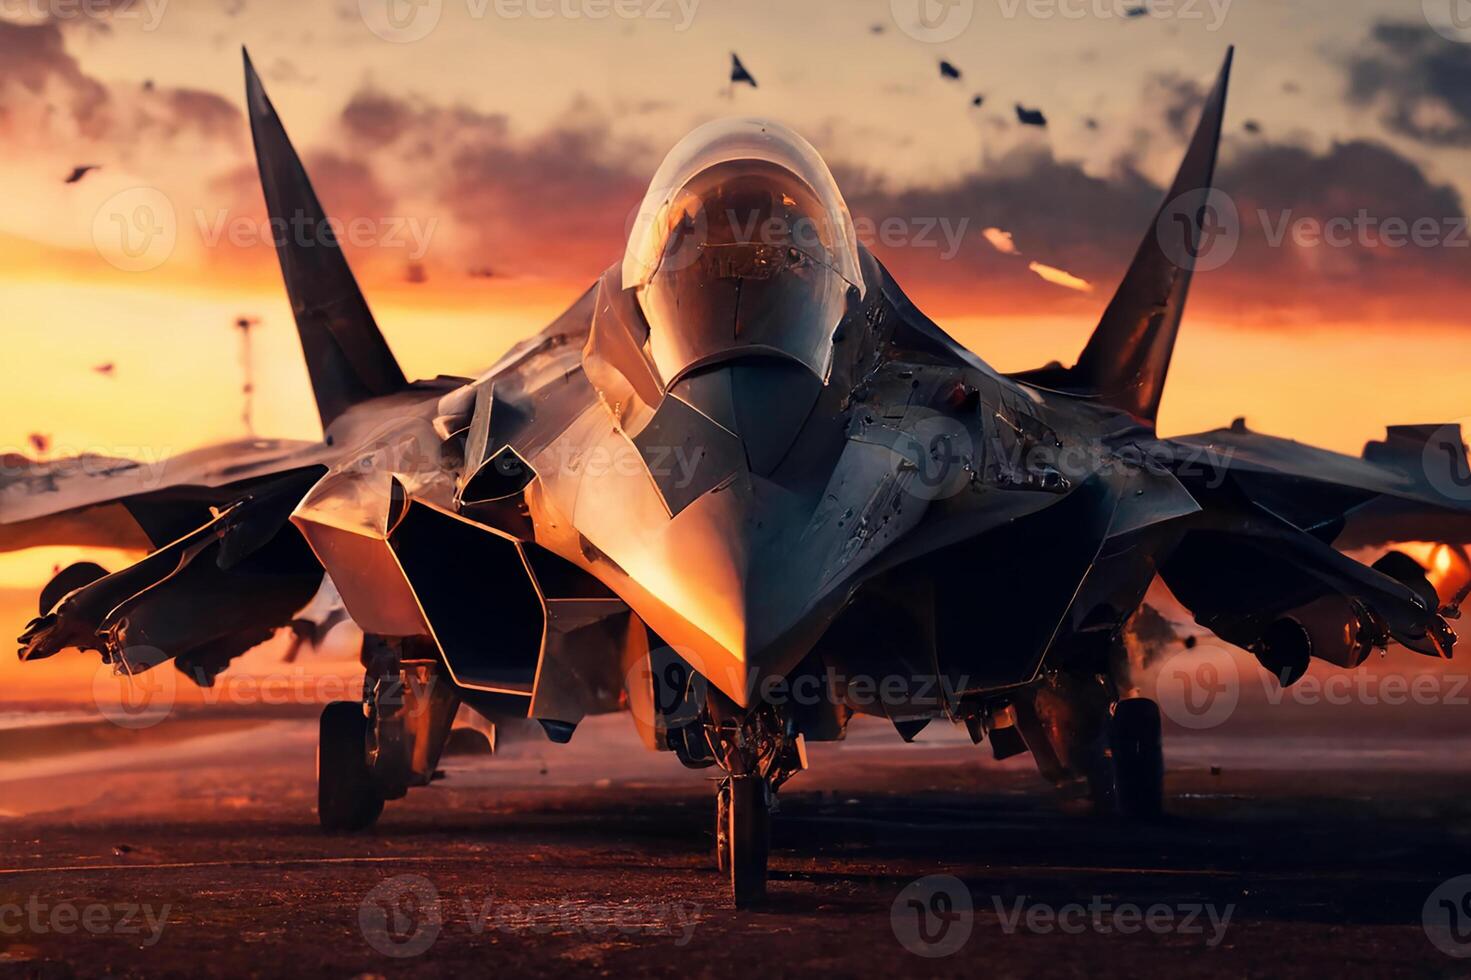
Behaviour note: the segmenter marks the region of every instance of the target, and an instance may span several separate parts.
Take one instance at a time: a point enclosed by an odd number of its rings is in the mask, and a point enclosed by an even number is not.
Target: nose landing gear
[[[756,775],[726,776],[717,792],[717,862],[721,869],[727,872],[735,905],[739,908],[748,908],[765,899],[770,839],[771,792],[765,779]]]
[[[770,847],[771,815],[776,806],[776,790],[788,779],[806,767],[805,748],[794,726],[772,709],[759,710],[737,721],[705,722],[707,740],[727,774],[716,784],[715,853],[717,868],[728,875],[732,897],[737,908],[750,908],[765,900]]]

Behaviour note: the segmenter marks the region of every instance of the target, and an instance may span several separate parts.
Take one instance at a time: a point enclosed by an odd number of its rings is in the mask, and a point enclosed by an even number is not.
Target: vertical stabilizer
[[[259,172],[285,282],[324,429],[353,404],[397,391],[406,385],[406,379],[379,331],[339,245],[331,234],[323,209],[247,54],[244,58],[247,102]]]
[[[1194,266],[1210,251],[1209,235],[1217,234],[1219,220],[1210,197],[1232,57],[1229,48],[1215,85],[1207,96],[1198,125],[1174,180],[1119,287],[1075,366],[1068,372],[1067,387],[1125,411],[1152,426],[1155,421]]]

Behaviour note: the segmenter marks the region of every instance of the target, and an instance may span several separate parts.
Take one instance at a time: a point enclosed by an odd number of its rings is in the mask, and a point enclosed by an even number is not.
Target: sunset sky
[[[968,18],[953,38],[924,41],[908,0],[398,0],[14,3],[0,3],[0,169],[6,196],[0,211],[0,452],[25,451],[32,432],[48,437],[52,456],[79,450],[155,458],[242,433],[240,316],[254,317],[255,430],[262,435],[316,438],[317,421],[274,256],[258,238],[263,213],[242,107],[240,45],[247,45],[329,211],[367,231],[347,249],[387,337],[410,377],[476,373],[514,341],[540,328],[620,255],[631,213],[664,152],[695,124],[726,114],[773,116],[805,134],[828,159],[862,229],[904,228],[866,238],[920,306],[992,364],[1006,371],[1074,358],[1150,220],[1228,43],[1238,46],[1217,183],[1239,211],[1241,243],[1229,262],[1197,278],[1163,405],[1163,433],[1197,431],[1246,415],[1253,427],[1355,453],[1387,423],[1447,421],[1471,414],[1471,238],[1464,225],[1471,174],[1471,45],[1433,30],[1424,11],[1436,2],[1154,0],[1147,15],[1128,18],[1113,0],[963,0],[950,13]],[[57,558],[51,553],[0,558],[0,586],[32,583]],[[142,213],[165,233],[140,255],[120,251],[127,222]],[[1425,241],[1389,245],[1375,230],[1391,219],[1426,229]],[[1353,222],[1345,240],[1316,242],[1311,229],[1333,217]],[[738,52],[760,88],[727,86],[730,51]],[[1018,126],[1015,104],[1045,112],[1046,128]],[[378,37],[396,10],[415,39]],[[81,164],[101,167],[71,185],[63,179]],[[940,77],[941,58],[963,72],[959,81]]]

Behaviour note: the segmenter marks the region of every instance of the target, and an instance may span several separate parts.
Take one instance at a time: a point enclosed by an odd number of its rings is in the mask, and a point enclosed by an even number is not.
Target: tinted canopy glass
[[[797,360],[822,379],[831,360],[833,331],[844,314],[850,290],[862,295],[862,282],[851,218],[828,169],[811,145],[783,126],[757,120],[726,120],[701,127],[675,147],[658,171],[641,208],[623,263],[623,288],[637,290],[638,301],[650,328],[649,349],[666,386],[692,369],[742,354],[768,354]]]

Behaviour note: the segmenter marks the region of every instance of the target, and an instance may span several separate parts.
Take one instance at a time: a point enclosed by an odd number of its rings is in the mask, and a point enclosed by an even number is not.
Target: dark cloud
[[[138,147],[153,148],[188,137],[208,142],[238,143],[243,137],[243,115],[233,103],[213,93],[189,88],[111,87],[85,72],[66,48],[64,31],[56,20],[29,25],[0,21],[0,120],[12,145],[23,140],[42,141],[52,148],[88,149],[102,146],[124,157]]]
[[[1113,275],[1120,253],[1131,252],[1148,214],[1157,206],[1160,190],[1124,160],[1107,178],[1089,175],[1078,162],[1058,160],[1046,146],[1022,146],[957,180],[936,187],[895,189],[863,172],[845,167],[835,168],[861,235],[902,283],[921,283],[949,297],[969,296],[969,312],[1003,312],[987,309],[987,295],[1005,297],[1006,304],[1032,304],[1031,309],[1086,306],[1091,301],[1040,283],[1027,267],[1029,259],[1055,266],[1092,281]],[[1002,255],[981,240],[981,231],[989,226],[1011,232],[1022,256]],[[964,230],[964,245],[952,256],[947,256],[941,228],[930,227],[944,220],[952,231]],[[909,226],[911,237],[883,233],[886,221],[892,227]]]
[[[1419,165],[1385,145],[1361,141],[1338,143],[1323,151],[1258,138],[1228,145],[1215,182],[1239,212],[1240,242],[1225,266],[1197,275],[1194,309],[1261,319],[1315,323],[1324,318],[1401,320],[1415,316],[1459,320],[1471,298],[1471,252],[1463,203],[1454,188],[1431,181]],[[855,216],[873,223],[892,215],[919,227],[933,218],[966,223],[966,247],[946,262],[935,247],[874,243],[873,248],[902,281],[919,284],[956,312],[1093,310],[1111,294],[1160,204],[1165,190],[1142,176],[1127,157],[1107,177],[1089,175],[1078,163],[1055,158],[1048,149],[1020,149],[959,180],[930,189],[890,190],[856,172],[840,174]],[[1031,260],[1064,269],[1095,284],[1093,295],[1067,293],[1037,282],[1026,269]],[[1020,255],[1003,255],[979,240],[986,226],[1010,232]],[[988,310],[988,296],[1006,305]]]
[[[1383,124],[1394,132],[1431,145],[1446,146],[1471,146],[1471,46],[1449,40],[1423,25],[1381,22],[1375,26],[1365,47],[1348,61],[1349,100],[1358,105],[1376,107],[1381,111]]]
[[[481,113],[463,106],[445,107],[365,90],[354,96],[340,116],[348,147],[362,154],[371,154],[378,174],[389,175],[403,198],[418,197],[429,215],[453,226],[454,255],[431,254],[430,260],[462,267],[468,256],[512,275],[595,276],[620,255],[631,215],[642,195],[655,158],[646,147],[618,139],[607,118],[587,104],[579,104],[543,133],[515,138],[504,115]]]
[[[1175,137],[1183,140],[1192,132],[1205,101],[1206,91],[1198,80],[1172,72],[1154,75],[1146,84],[1144,102],[1146,111],[1160,114],[1167,131]]]
[[[905,284],[937,306],[936,313],[1096,311],[1115,287],[1160,204],[1165,189],[1143,173],[1139,160],[1182,153],[1201,95],[1199,87],[1175,76],[1158,76],[1145,87],[1148,144],[1123,155],[1101,173],[1059,155],[1045,142],[1029,142],[990,158],[959,179],[928,187],[898,186],[861,164],[830,160],[864,240]],[[382,183],[371,192],[396,195],[396,205],[450,225],[427,259],[458,275],[470,264],[487,264],[515,276],[573,278],[594,276],[621,255],[629,218],[658,160],[657,151],[621,141],[607,117],[587,103],[575,107],[544,133],[518,137],[501,116],[368,91],[358,93],[341,113],[344,159],[372,161],[372,166],[318,184],[358,207],[371,206],[368,183]],[[1454,188],[1433,182],[1416,162],[1382,144],[1354,141],[1319,149],[1258,137],[1228,138],[1216,183],[1237,205],[1242,235],[1237,253],[1223,268],[1198,276],[1195,308],[1254,318],[1359,318],[1368,312],[1397,320],[1437,308],[1444,314],[1471,300],[1470,251],[1455,242],[1464,207]],[[1380,233],[1385,222],[1433,222],[1436,244],[1388,244]],[[1027,267],[1033,261],[1065,270],[1094,284],[1093,294],[1072,293],[1042,282]],[[1350,221],[1348,240],[1302,245],[1298,230],[1320,230]],[[1010,232],[1021,255],[1003,255],[981,238],[988,226]]]
[[[1248,304],[1306,310],[1358,319],[1374,315],[1391,321],[1434,314],[1459,320],[1465,316],[1471,258],[1463,201],[1452,186],[1434,183],[1417,163],[1385,145],[1367,141],[1339,142],[1320,153],[1295,145],[1255,141],[1221,166],[1216,183],[1234,198],[1243,234],[1237,254],[1218,274]],[[1418,228],[1424,231],[1420,241],[1411,240],[1407,232]]]
[[[75,59],[65,49],[62,31],[55,23],[23,24],[0,21],[0,122],[18,122],[21,117],[41,107],[54,111],[56,101],[60,101],[62,110],[74,119],[82,133],[100,135],[99,121],[107,105],[109,94],[105,86],[85,74]]]

